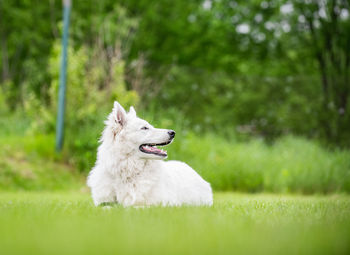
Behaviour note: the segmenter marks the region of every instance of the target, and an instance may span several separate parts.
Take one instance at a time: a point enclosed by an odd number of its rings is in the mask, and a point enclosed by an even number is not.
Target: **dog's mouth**
[[[139,146],[139,150],[144,153],[158,155],[156,156],[166,157],[167,155],[167,151],[157,148],[157,146],[165,146],[171,143],[173,141],[171,140],[168,141],[164,143],[155,144],[157,143],[151,143],[143,144]]]

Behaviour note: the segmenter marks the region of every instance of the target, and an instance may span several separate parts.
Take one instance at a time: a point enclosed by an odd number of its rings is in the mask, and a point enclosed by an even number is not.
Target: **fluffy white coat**
[[[135,111],[132,106],[128,114],[119,103],[115,102],[113,110],[105,123],[106,125],[101,138],[101,143],[98,149],[96,164],[89,175],[87,183],[91,190],[93,201],[96,206],[106,202],[116,202],[126,206],[143,206],[156,205],[169,206],[192,205],[212,205],[213,201],[212,191],[209,183],[204,180],[189,166],[183,162],[175,161],[162,161],[167,156],[144,153],[140,148],[143,144],[155,144],[170,143],[174,137],[169,136],[169,130],[155,128],[145,121],[137,117]]]

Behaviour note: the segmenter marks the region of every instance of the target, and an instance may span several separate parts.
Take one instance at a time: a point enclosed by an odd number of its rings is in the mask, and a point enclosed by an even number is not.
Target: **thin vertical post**
[[[59,152],[62,150],[64,138],[64,123],[65,107],[66,87],[67,65],[67,55],[69,24],[70,15],[71,7],[71,0],[63,0],[63,20],[64,24],[63,28],[62,49],[61,62],[59,82],[58,108],[57,116],[56,131],[56,151]]]

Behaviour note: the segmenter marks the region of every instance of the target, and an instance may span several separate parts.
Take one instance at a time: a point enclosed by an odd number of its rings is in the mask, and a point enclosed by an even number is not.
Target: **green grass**
[[[213,208],[202,207],[160,208],[125,208],[117,206],[109,210],[93,207],[89,194],[73,193],[27,193],[0,193],[0,254],[125,254],[308,254],[350,254],[350,197],[345,195],[321,196],[302,196],[252,195],[228,193],[216,193]]]

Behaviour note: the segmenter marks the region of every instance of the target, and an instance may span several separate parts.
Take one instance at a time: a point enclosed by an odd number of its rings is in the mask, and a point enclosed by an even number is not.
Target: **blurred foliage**
[[[272,139],[284,134],[296,134],[324,140],[339,146],[349,146],[350,134],[347,128],[350,124],[349,104],[350,34],[349,2],[345,0],[272,0],[268,1],[218,0],[191,1],[139,0],[115,0],[88,1],[76,0],[73,4],[71,19],[68,84],[68,110],[68,128],[91,124],[97,111],[102,112],[111,100],[117,98],[127,105],[140,101],[140,107],[155,114],[160,110],[163,117],[173,111],[179,111],[184,116],[189,127],[198,131],[212,131],[224,133],[236,133],[244,137],[254,135]],[[27,0],[0,1],[0,34],[1,38],[0,65],[1,111],[23,108],[34,114],[41,113],[37,118],[36,129],[44,125],[46,131],[54,131],[57,78],[59,70],[60,36],[62,13],[61,0],[33,3]]]
[[[98,138],[113,101],[117,100],[124,106],[136,105],[143,117],[160,126],[173,128],[184,135],[181,142],[190,148],[174,148],[174,156],[189,161],[214,183],[214,188],[221,189],[316,192],[349,191],[348,174],[348,151],[340,152],[336,147],[350,147],[350,107],[348,103],[350,90],[350,13],[349,0],[272,0],[268,1],[218,0],[173,1],[157,0],[111,0],[89,1],[74,0],[72,9],[69,48],[66,119],[66,143],[61,160],[78,167],[82,171],[88,171],[94,163]],[[13,133],[29,136],[45,135],[52,138],[55,129],[59,67],[61,50],[62,6],[61,0],[39,1],[16,0],[0,2],[0,111],[5,135]],[[332,145],[333,152],[321,148],[317,142],[287,138],[275,139],[287,135],[298,135]],[[232,145],[229,141],[249,140],[256,137],[245,145]],[[224,158],[212,156],[211,148],[223,152]],[[209,170],[218,165],[221,169],[214,178]],[[182,155],[190,155],[204,148],[208,150],[191,158]],[[274,147],[255,141],[259,139],[270,142]],[[286,146],[286,159],[279,154]],[[202,162],[208,162],[201,171]]]

